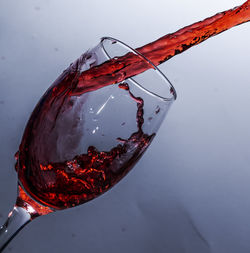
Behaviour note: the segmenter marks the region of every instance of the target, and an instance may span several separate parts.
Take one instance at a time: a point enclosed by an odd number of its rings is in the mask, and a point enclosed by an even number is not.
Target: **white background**
[[[217,36],[171,59],[160,67],[173,83],[177,91],[178,96],[152,145],[141,160],[125,179],[106,194],[82,206],[41,217],[29,224],[13,241],[5,252],[46,252],[125,253],[129,252],[160,253],[223,253],[250,253],[250,129],[250,88],[249,77],[250,37],[250,24],[246,23]],[[1,142],[0,155],[1,166],[0,175],[0,222],[3,223],[15,200],[16,194],[16,174],[14,170],[14,154],[18,148],[26,122],[38,99],[63,70],[86,50],[99,42],[101,36],[111,36],[119,39],[133,47],[138,47],[189,24],[243,3],[243,1],[221,0],[189,1],[177,0],[173,1],[165,0],[90,1],[78,0],[0,0],[0,138]]]

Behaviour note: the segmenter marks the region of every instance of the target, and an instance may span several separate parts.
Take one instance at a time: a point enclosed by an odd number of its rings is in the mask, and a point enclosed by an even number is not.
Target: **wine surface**
[[[41,99],[33,112],[25,130],[19,150],[18,166],[19,181],[27,193],[36,200],[44,205],[58,209],[68,208],[88,201],[106,191],[116,183],[129,171],[145,150],[154,136],[143,133],[142,129],[143,121],[143,99],[133,96],[126,83],[119,84],[119,88],[124,89],[137,104],[137,130],[127,139],[119,139],[120,144],[107,151],[100,151],[93,146],[89,146],[87,153],[80,154],[62,162],[52,162],[43,163],[45,154],[41,152],[39,146],[44,144],[44,133],[49,132],[55,127],[55,123],[60,112],[65,104],[71,105],[69,101],[72,96],[79,96],[88,92],[96,90],[111,84],[120,83],[127,78],[143,72],[153,66],[139,56],[129,53],[122,57],[114,58],[99,65],[82,72],[81,67],[87,55],[83,55],[66,70],[61,75]],[[137,51],[149,59],[153,64],[158,65],[193,46],[234,26],[250,20],[250,0],[238,7],[221,13],[181,29],[173,34],[169,34],[149,44],[137,49]],[[133,155],[127,160],[130,149],[133,149]],[[23,191],[18,203],[25,197]]]

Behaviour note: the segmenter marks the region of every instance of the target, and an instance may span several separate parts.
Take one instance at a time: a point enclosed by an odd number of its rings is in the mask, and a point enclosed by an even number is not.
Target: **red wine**
[[[156,66],[194,46],[237,25],[250,21],[250,0],[249,0],[240,6],[217,14],[211,17],[183,28],[174,33],[169,34],[155,41],[137,49],[137,51],[143,55],[152,62]],[[95,68],[92,68],[80,74],[79,76],[77,85],[71,90],[71,95],[79,95],[87,91],[92,91],[110,84],[112,80],[114,84],[124,79],[136,75],[152,67],[152,65],[146,63],[144,59],[133,54],[129,53],[126,55],[107,62]]]
[[[20,185],[18,185],[19,195],[17,198],[16,202],[16,206],[17,206],[21,207],[25,209],[30,213],[31,217],[31,219],[33,219],[41,215],[44,215],[53,212],[49,207],[41,205],[36,201],[29,197]]]
[[[81,95],[87,92],[96,90],[108,85],[118,83],[127,78],[140,73],[152,67],[151,63],[146,61],[140,56],[128,52],[125,56],[112,59],[83,72],[80,71],[81,66],[88,55],[84,55],[71,65],[55,82],[41,99],[32,114],[26,127],[19,150],[18,163],[17,165],[20,183],[27,193],[37,201],[47,206],[59,209],[71,207],[88,201],[106,191],[121,179],[129,171],[145,150],[154,136],[143,133],[142,126],[144,122],[143,115],[143,100],[131,93],[127,84],[123,83],[118,86],[130,94],[130,98],[137,102],[137,132],[132,133],[128,139],[117,138],[120,144],[107,151],[100,151],[93,146],[89,146],[86,153],[77,155],[68,160],[57,162],[53,162],[47,159],[48,154],[53,150],[57,136],[50,140],[51,144],[42,151],[40,147],[47,141],[45,137],[51,137],[49,134],[54,128],[61,111],[70,109],[64,106],[71,106],[71,97]],[[137,49],[140,53],[144,55],[152,62],[157,65],[199,43],[236,25],[249,21],[250,17],[250,0],[241,6],[225,12],[220,13],[212,17],[184,28],[172,34],[167,35],[156,41]],[[32,205],[32,200],[22,190],[16,204],[22,207],[24,202]],[[132,155],[128,152],[133,149]]]
[[[137,120],[137,132],[132,133],[128,139],[117,138],[119,144],[108,151],[99,151],[93,146],[88,147],[87,153],[78,155],[71,160],[60,162],[53,162],[46,164],[39,163],[42,160],[47,160],[41,154],[37,154],[35,146],[39,144],[32,142],[34,140],[39,140],[39,133],[34,137],[28,131],[29,137],[21,143],[28,143],[28,148],[24,149],[20,148],[18,164],[19,170],[19,180],[26,191],[35,199],[41,203],[57,209],[61,209],[75,206],[90,200],[98,196],[109,189],[127,174],[146,149],[152,140],[155,134],[148,135],[143,133],[142,126],[144,122],[143,115],[143,106],[144,102],[142,98],[134,96],[131,92],[127,83],[120,83],[118,87],[129,93],[131,99],[133,99],[137,105],[136,122]],[[37,117],[36,113],[33,117]],[[25,170],[28,166],[29,170]],[[39,122],[39,125],[44,123]],[[31,137],[31,142],[28,142]]]

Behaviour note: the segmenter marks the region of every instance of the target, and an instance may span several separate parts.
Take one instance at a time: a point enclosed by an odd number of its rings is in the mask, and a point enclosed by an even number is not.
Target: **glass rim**
[[[104,44],[102,43],[106,40],[112,41],[111,42],[115,41],[121,44],[129,50],[143,58],[146,62],[150,64],[154,70],[158,72],[158,73],[164,80],[168,85],[169,86],[170,94],[173,96],[171,97],[166,97],[159,95],[152,91],[144,87],[134,80],[133,77],[130,77],[130,80],[131,79],[145,91],[150,94],[164,100],[165,101],[169,101],[176,100],[177,96],[176,90],[175,89],[173,85],[163,72],[146,57],[138,51],[125,43],[119,40],[112,37],[106,36],[104,37],[102,37],[100,43],[106,55],[111,59],[112,59],[105,48]]]

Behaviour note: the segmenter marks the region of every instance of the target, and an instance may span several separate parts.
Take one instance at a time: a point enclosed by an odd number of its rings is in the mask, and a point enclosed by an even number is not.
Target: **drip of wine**
[[[70,66],[55,82],[42,98],[33,112],[25,130],[19,150],[18,165],[19,182],[28,194],[43,205],[58,209],[68,208],[85,202],[97,196],[111,187],[125,175],[142,154],[154,136],[143,133],[142,129],[143,121],[143,100],[133,95],[125,83],[120,84],[120,88],[124,89],[137,104],[137,130],[127,139],[119,139],[120,144],[107,151],[101,152],[91,145],[87,153],[78,155],[69,160],[62,162],[49,162],[45,164],[41,163],[44,154],[39,154],[39,147],[43,142],[43,133],[51,131],[54,127],[61,110],[68,110],[63,105],[70,105],[70,97],[77,96],[99,89],[108,85],[122,82],[126,78],[134,76],[152,67],[143,57],[129,53],[122,57],[114,58],[99,65],[81,72],[83,62],[90,57],[87,52]],[[250,20],[250,0],[238,7],[218,14],[212,17],[184,28],[172,34],[167,35],[156,41],[137,49],[139,53],[143,54],[153,63],[157,65],[195,45],[234,26]],[[17,206],[21,206],[32,201],[22,190],[17,201]],[[129,163],[122,164],[123,157],[127,156],[127,150],[137,147]],[[32,139],[36,136],[36,144]]]

